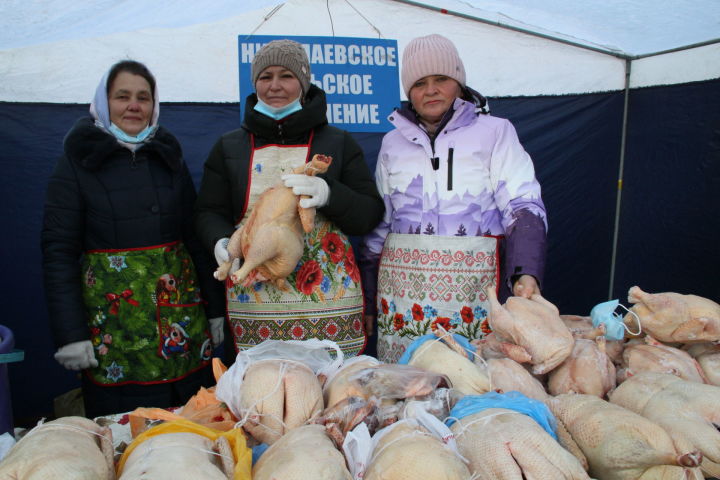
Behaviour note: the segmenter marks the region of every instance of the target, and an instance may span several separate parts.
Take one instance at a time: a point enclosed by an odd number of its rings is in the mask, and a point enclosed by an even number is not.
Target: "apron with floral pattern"
[[[249,287],[227,283],[227,311],[237,350],[247,349],[268,339],[283,340],[328,339],[337,343],[346,356],[358,355],[364,348],[366,339],[363,322],[363,301],[359,271],[351,245],[346,235],[318,212],[313,231],[304,235],[304,252],[294,271],[287,279],[289,291],[282,291],[270,282],[258,282]],[[267,189],[279,183],[281,175],[289,173],[308,160],[309,145],[282,146],[272,145],[253,150],[251,158],[250,188],[246,211],[238,228],[249,218],[260,195]]]
[[[195,270],[190,256],[182,243],[174,242],[164,245],[133,249],[111,250],[95,250],[86,252],[83,267],[83,295],[98,367],[87,369],[86,373],[94,383],[102,385],[117,385],[131,383],[145,384],[162,383],[179,379],[209,364],[212,354],[212,347]]]
[[[400,234],[390,233],[387,238],[381,256],[378,278],[377,296],[378,310],[378,358],[385,363],[396,363],[409,345],[418,337],[436,331],[438,324],[448,331],[473,339],[481,338],[490,331],[487,318],[489,307],[486,290],[495,286],[499,277],[498,237],[488,236],[445,236]]]

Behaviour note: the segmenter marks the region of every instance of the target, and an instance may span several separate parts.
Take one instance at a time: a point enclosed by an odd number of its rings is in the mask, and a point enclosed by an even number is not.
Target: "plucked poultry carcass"
[[[122,473],[119,480],[194,480],[198,479],[217,480],[228,480],[233,477],[234,465],[233,454],[227,440],[223,436],[214,442],[199,434],[187,432],[176,432],[152,436],[146,439],[133,450],[124,463]]]
[[[252,480],[353,480],[346,466],[344,456],[335,447],[332,441],[326,434],[324,426],[312,424],[299,427],[287,433],[263,453],[253,468]]]
[[[541,427],[529,416],[512,410],[501,408],[490,408],[465,417],[452,424],[451,430],[455,436],[460,454],[468,460],[473,474],[480,479],[504,480],[531,479],[578,480],[590,478],[579,461],[569,452],[563,448]]]
[[[599,337],[595,340],[589,340],[577,338],[571,355],[559,366],[549,373],[548,382],[548,391],[553,395],[564,393],[578,393],[594,395],[602,398],[616,386],[616,370],[614,365],[605,353],[605,337]]]
[[[468,357],[464,349],[453,339],[452,335],[445,332],[440,325],[435,333],[442,339],[426,341],[415,350],[407,364],[446,376],[450,381],[451,387],[466,395],[481,394],[492,390],[485,366],[473,363]]]
[[[720,341],[720,305],[712,300],[694,295],[686,295],[670,292],[652,294],[645,292],[636,286],[629,288],[628,301],[634,304],[630,310],[638,315],[643,331],[660,341],[665,342],[695,343]],[[625,318],[625,323],[635,328],[636,321],[632,315],[628,314]]]
[[[684,346],[683,349],[689,353],[694,358],[695,358],[702,369],[709,383],[720,387],[720,345],[711,343],[703,343],[699,344],[692,344]]]
[[[610,395],[610,401],[639,414],[653,421],[664,428],[672,437],[679,451],[698,449],[703,455],[702,470],[715,477],[720,477],[720,433],[717,428],[720,424],[720,387],[687,381],[670,374],[644,372],[629,378]]]
[[[521,365],[515,361],[509,358],[491,358],[486,361],[489,369],[492,386],[495,391],[503,392],[518,391],[522,393],[526,396],[543,402],[548,398],[548,394],[540,381],[534,377]]]
[[[342,367],[332,378],[328,378],[323,387],[324,401],[326,407],[330,407],[347,398],[352,397],[361,397],[366,399],[364,390],[359,388],[357,384],[350,379],[354,374],[366,368],[377,366],[380,362],[376,359],[368,356],[358,356],[348,360]]]
[[[393,425],[377,443],[364,475],[364,480],[415,480],[420,479],[447,480],[469,480],[471,475],[463,460],[446,446],[441,439],[431,434],[423,427],[408,420],[404,420]]]
[[[539,295],[535,294],[529,299],[521,297],[509,297],[504,306],[500,304],[493,288],[489,288],[488,293],[490,304],[489,323],[498,340],[521,346],[529,355],[533,373],[540,374],[548,372],[564,361],[572,351],[574,343],[573,336],[560,318],[557,308]]]
[[[630,343],[624,348],[622,368],[617,371],[618,383],[622,383],[627,377],[646,371],[672,374],[689,381],[704,383],[709,383],[699,363],[686,352],[677,348],[662,344],[651,337],[645,336],[645,343]]]
[[[112,435],[109,427],[102,427],[92,421],[82,417],[63,417],[38,426],[27,433],[18,443],[14,445],[0,464],[0,479],[7,480],[115,480]]]
[[[700,472],[695,468],[701,463],[702,455],[698,450],[678,451],[670,436],[662,427],[634,412],[591,395],[577,394],[562,394],[549,400],[548,405],[556,418],[564,424],[587,458],[589,466],[589,474],[594,478],[605,480],[657,480],[667,478],[685,478],[686,472],[697,476]]]
[[[219,280],[226,280],[234,260],[244,257],[244,262],[240,269],[230,275],[234,284],[241,284],[246,287],[260,281],[270,281],[282,290],[287,290],[286,277],[292,273],[301,257],[304,247],[304,232],[311,232],[314,226],[315,208],[304,208],[299,206],[299,197],[289,188],[280,183],[262,193],[258,199],[247,222],[233,233],[227,247],[230,259],[216,270],[215,277]],[[332,160],[328,155],[314,155],[311,161],[295,169],[293,173],[312,175],[326,172]]]
[[[294,361],[269,359],[259,361],[249,366],[244,376],[240,394],[240,404],[245,421],[243,428],[259,442],[271,445],[291,429],[301,426],[309,419],[323,410],[323,394],[319,381],[312,370],[303,364]]]
[[[604,336],[606,332],[605,324],[601,323],[596,327],[594,327],[590,316],[569,315],[563,314],[560,317],[576,339],[580,338],[590,340],[594,340],[599,336]],[[619,364],[622,360],[622,354],[624,347],[624,340],[605,340],[605,352],[614,364]]]

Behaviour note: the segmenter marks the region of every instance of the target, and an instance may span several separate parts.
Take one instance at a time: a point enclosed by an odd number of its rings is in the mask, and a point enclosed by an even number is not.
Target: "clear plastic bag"
[[[447,377],[437,373],[430,372],[424,369],[407,365],[391,364],[381,364],[375,367],[362,369],[349,377],[349,381],[355,384],[357,388],[364,392],[366,398],[375,397],[379,399],[402,399],[430,395],[437,387],[445,387],[449,385]]]

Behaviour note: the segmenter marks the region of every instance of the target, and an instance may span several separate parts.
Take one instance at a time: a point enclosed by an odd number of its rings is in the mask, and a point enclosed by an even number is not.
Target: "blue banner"
[[[326,92],[328,105],[327,112],[328,123],[352,132],[388,132],[392,127],[386,118],[400,102],[397,41],[384,39],[340,37],[240,35],[238,39],[240,101],[241,119],[244,114],[245,98],[254,91],[251,78],[251,64],[256,52],[269,41],[280,39],[290,39],[302,44],[308,54],[311,65],[312,82]]]

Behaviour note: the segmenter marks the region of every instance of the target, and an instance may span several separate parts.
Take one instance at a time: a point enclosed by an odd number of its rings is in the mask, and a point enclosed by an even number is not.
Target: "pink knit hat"
[[[450,40],[438,34],[432,34],[427,36],[416,38],[410,41],[404,50],[402,58],[401,78],[404,91],[409,99],[409,92],[415,82],[428,75],[444,75],[454,79],[464,88],[466,80],[465,70],[456,48]]]

